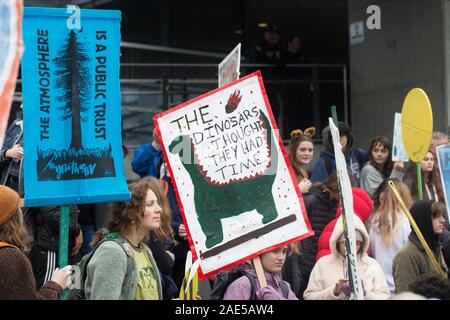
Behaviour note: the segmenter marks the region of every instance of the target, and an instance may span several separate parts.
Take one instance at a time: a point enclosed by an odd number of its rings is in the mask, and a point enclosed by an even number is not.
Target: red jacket
[[[373,208],[373,203],[369,195],[363,189],[359,188],[352,188],[353,200],[353,205],[355,214],[359,216],[363,223],[365,222],[372,212]],[[336,218],[330,221],[325,227],[321,235],[318,240],[318,252],[316,256],[316,262],[322,257],[332,253],[329,247],[329,241],[335,227],[337,219],[339,218],[342,212],[342,207],[340,202],[336,214]]]

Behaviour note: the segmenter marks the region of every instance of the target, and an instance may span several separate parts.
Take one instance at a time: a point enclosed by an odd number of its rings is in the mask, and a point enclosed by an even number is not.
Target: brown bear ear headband
[[[315,127],[309,127],[303,131],[299,129],[296,129],[291,132],[290,137],[293,138],[298,138],[302,136],[304,136],[308,137],[312,139],[314,136],[316,132],[316,131]]]

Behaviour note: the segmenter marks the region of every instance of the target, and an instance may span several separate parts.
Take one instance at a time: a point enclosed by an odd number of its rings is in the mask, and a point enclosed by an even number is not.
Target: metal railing
[[[327,124],[331,105],[336,105],[338,112],[338,118],[348,122],[347,74],[345,65],[337,64],[299,64],[282,66],[250,64],[241,64],[241,77],[251,73],[257,70],[261,70],[265,86],[282,138],[287,141],[292,130],[297,128],[316,127],[318,134]],[[132,145],[148,142],[153,128],[152,116],[158,113],[216,88],[218,84],[216,64],[190,64],[122,63],[121,68],[121,83],[123,111],[123,133],[125,144]]]
[[[330,105],[336,105],[338,112],[338,118],[348,122],[347,75],[346,66],[339,64],[300,64],[283,66],[250,64],[241,64],[241,77],[251,73],[257,70],[261,70],[266,91],[283,140],[288,140],[291,130],[298,128],[302,129],[312,126],[316,127],[318,133],[315,139],[320,139],[321,130],[327,126],[330,113]],[[150,143],[153,126],[152,116],[162,111],[217,88],[218,84],[218,64],[201,64],[121,63],[122,122],[123,142],[132,149],[139,143]],[[21,102],[21,80],[18,79],[14,102]]]

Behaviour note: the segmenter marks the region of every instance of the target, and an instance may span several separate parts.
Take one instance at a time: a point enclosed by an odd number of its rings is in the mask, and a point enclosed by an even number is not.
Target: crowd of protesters
[[[446,299],[450,297],[450,286],[447,279],[450,246],[448,217],[440,174],[436,160],[436,145],[448,144],[447,135],[436,133],[426,156],[420,163],[422,178],[423,200],[418,199],[417,177],[414,163],[391,162],[392,150],[389,138],[382,136],[375,137],[367,150],[353,148],[354,140],[350,126],[340,122],[338,127],[352,187],[355,217],[357,258],[365,299],[393,299],[398,293],[413,292],[427,298]],[[94,249],[86,268],[86,276],[83,280],[83,299],[95,299],[156,300],[177,298],[184,277],[186,258],[189,248],[186,230],[158,138],[154,133],[152,142],[138,146],[131,163],[133,171],[141,178],[129,185],[131,201],[113,203],[105,226],[96,230],[93,218],[94,205],[73,206],[70,211],[69,235],[71,264],[75,264],[85,255]],[[212,277],[207,283],[211,286],[212,294],[201,299],[276,300],[318,299],[341,300],[350,299],[351,287],[346,259],[346,247],[341,214],[342,210],[333,146],[329,130],[323,130],[325,148],[313,165],[315,127],[293,131],[287,148],[289,160],[299,187],[314,235],[302,241],[264,253],[260,257],[267,281],[267,287],[260,287],[254,266],[250,261]],[[57,299],[70,281],[69,268],[57,269],[59,222],[59,207],[20,208],[20,198],[23,194],[22,141],[23,129],[19,119],[8,129],[0,160],[2,181],[0,189],[0,299]],[[411,226],[404,209],[387,183],[392,182],[415,221],[442,272],[437,271],[415,231]]]
[[[450,229],[442,182],[437,162],[436,146],[449,143],[448,136],[439,132],[434,133],[432,142],[424,159],[420,161],[421,183],[419,187],[415,163],[392,160],[392,148],[390,138],[383,136],[374,137],[367,149],[354,147],[355,139],[349,124],[338,122],[338,131],[352,187],[355,221],[357,258],[365,299],[393,299],[399,293],[412,292],[426,298],[450,299],[450,287],[447,266],[450,262]],[[131,200],[112,204],[106,224],[100,227],[95,220],[95,204],[70,206],[69,225],[69,264],[76,264],[91,252],[83,281],[83,299],[159,300],[176,298],[183,283],[186,259],[189,249],[188,238],[173,185],[158,138],[153,131],[153,141],[137,146],[130,166],[140,179],[129,184]],[[261,287],[251,260],[208,280],[212,294],[201,299],[274,300],[349,300],[352,286],[346,259],[347,254],[341,213],[342,209],[332,137],[327,127],[322,133],[324,148],[313,164],[315,128],[292,130],[287,148],[288,158],[298,185],[314,235],[301,241],[260,254],[260,258],[267,281],[267,287]],[[20,199],[24,197],[23,178],[23,122],[18,118],[9,126],[0,155],[0,299],[57,299],[70,282],[70,268],[58,269],[60,207],[21,208]],[[300,36],[293,34],[282,44],[278,27],[270,26],[265,29],[263,39],[255,44],[249,53],[249,62],[268,64],[304,63]],[[421,232],[420,237],[412,227],[403,207],[389,186],[389,181],[394,185]],[[442,272],[438,272],[422,243],[422,235]],[[423,199],[419,199],[419,188],[423,193]]]

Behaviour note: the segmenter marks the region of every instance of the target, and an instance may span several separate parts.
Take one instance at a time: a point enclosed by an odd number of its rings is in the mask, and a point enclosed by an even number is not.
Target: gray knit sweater
[[[87,277],[85,283],[85,291],[86,299],[91,300],[134,300],[137,288],[137,274],[136,265],[133,258],[131,266],[127,271],[127,257],[125,252],[118,243],[111,241],[106,241],[97,248],[87,267]],[[156,272],[157,278],[159,299],[162,299],[162,292],[161,279],[158,271]],[[154,270],[159,270],[149,248],[145,245],[147,251]]]

